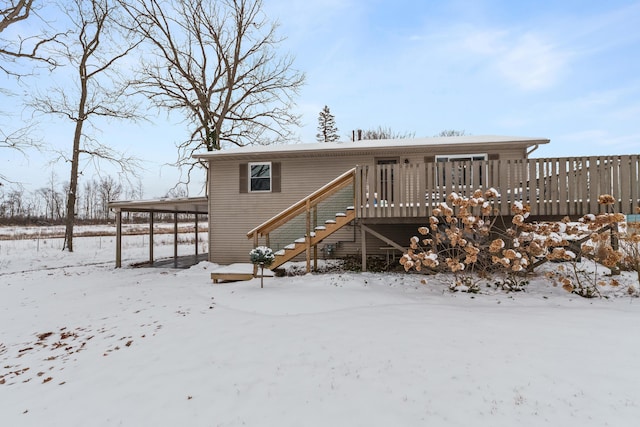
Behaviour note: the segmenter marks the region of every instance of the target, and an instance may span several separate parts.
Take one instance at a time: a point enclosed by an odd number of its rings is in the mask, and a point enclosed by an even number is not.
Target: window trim
[[[484,161],[488,160],[488,153],[475,153],[473,154],[465,154],[443,155],[435,155],[435,162],[456,161]],[[484,157],[481,159],[474,159],[474,157]]]
[[[249,162],[247,165],[247,193],[269,193],[273,192],[273,166],[272,162],[268,161],[262,162]],[[257,178],[252,177],[251,174],[252,166],[256,166],[259,165],[269,165],[269,190],[252,190],[252,179],[265,179],[265,177]]]
[[[435,155],[435,164],[460,161],[487,161],[489,157],[488,153],[477,153],[473,154],[463,154],[441,155]],[[443,168],[442,172],[437,172],[436,179],[437,185],[442,186],[447,185],[447,177]],[[459,175],[460,173],[465,181],[467,174],[466,170],[459,170]],[[480,168],[478,178],[481,182],[483,178],[483,172]],[[452,182],[455,185],[461,185],[460,175],[458,177],[458,183]],[[471,168],[471,175],[472,177],[475,171]]]

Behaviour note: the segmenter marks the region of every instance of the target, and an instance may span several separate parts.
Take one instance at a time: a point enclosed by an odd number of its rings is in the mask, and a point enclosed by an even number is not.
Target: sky
[[[536,150],[535,157],[629,154],[640,153],[640,31],[640,1],[540,1],[480,0],[473,1],[267,0],[263,8],[269,18],[280,22],[279,35],[286,37],[279,48],[295,57],[294,67],[306,73],[306,83],[296,101],[303,125],[297,130],[297,142],[315,142],[318,113],[326,104],[334,115],[341,139],[348,140],[353,129],[369,129],[381,126],[420,137],[432,136],[450,128],[471,135],[507,135],[548,138],[552,142]],[[99,123],[96,138],[143,160],[140,179],[145,189],[144,198],[162,196],[179,179],[176,170],[167,164],[177,160],[176,144],[189,134],[187,123],[180,117],[161,114],[141,123]],[[68,181],[69,165],[62,161],[51,163],[52,152],[27,152],[27,156],[2,150],[0,161],[0,173],[32,190],[44,186],[54,172],[59,181]],[[47,119],[38,119],[41,125],[37,132],[46,146],[67,149],[72,141],[72,128]],[[0,96],[1,126],[8,130],[26,117],[16,98]],[[204,175],[195,178],[189,195],[197,195]],[[93,176],[97,173],[90,163],[84,166],[84,176]],[[114,173],[105,164],[99,173]],[[13,84],[4,77],[0,79],[2,85]]]

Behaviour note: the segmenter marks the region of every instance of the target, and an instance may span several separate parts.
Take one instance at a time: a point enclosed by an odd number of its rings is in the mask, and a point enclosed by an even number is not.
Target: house
[[[549,139],[499,136],[461,136],[411,139],[259,146],[252,146],[198,154],[193,157],[208,164],[208,184],[209,260],[224,265],[248,261],[248,252],[257,245],[267,245],[277,252],[277,266],[291,259],[306,259],[308,269],[312,259],[359,255],[365,263],[367,255],[380,254],[403,250],[418,227],[424,225],[433,207],[453,191],[469,195],[476,189],[496,188],[500,194],[499,215],[509,216],[511,204],[517,200],[531,203],[531,215],[540,218],[578,217],[601,210],[596,198],[602,193],[618,195],[618,211],[632,214],[640,199],[638,179],[640,160],[638,155],[539,159],[530,156],[540,145],[549,143]],[[126,208],[116,202],[112,208]]]

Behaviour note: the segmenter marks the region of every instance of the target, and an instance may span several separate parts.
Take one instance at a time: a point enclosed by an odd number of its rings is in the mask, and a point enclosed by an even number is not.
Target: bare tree
[[[22,216],[24,214],[23,209],[23,196],[24,192],[22,190],[14,189],[7,194],[6,198],[6,206],[10,218],[14,218]]]
[[[63,195],[58,189],[58,183],[57,176],[53,170],[52,170],[46,187],[43,187],[37,190],[37,192],[41,199],[44,200],[45,210],[45,217],[54,220],[62,218]]]
[[[86,219],[91,219],[95,218],[95,207],[97,203],[97,183],[93,180],[88,180],[84,182],[82,195],[83,193],[82,202],[83,207],[82,212],[83,212],[82,216]]]
[[[389,128],[379,126],[374,129],[364,130],[360,130],[354,131],[351,137],[352,141],[365,140],[399,139],[411,138],[415,137],[415,132],[398,132],[394,131]]]
[[[450,129],[447,129],[440,132],[436,135],[434,136],[439,137],[445,137],[462,136],[466,135],[465,131],[463,129],[462,131]]]
[[[100,211],[100,215],[102,219],[108,219],[109,215],[109,211],[108,202],[119,198],[123,191],[123,187],[121,183],[109,175],[101,178],[98,184],[97,192],[98,192],[97,196],[99,201]]]
[[[152,47],[148,51],[137,86],[158,108],[182,111],[193,125],[189,140],[179,143],[177,165],[189,167],[189,173],[194,165],[191,155],[198,149],[217,150],[230,145],[264,144],[285,140],[292,136],[290,126],[299,124],[299,116],[292,113],[293,95],[297,94],[304,81],[304,74],[293,69],[293,58],[279,55],[276,49],[283,39],[276,35],[278,24],[268,20],[263,13],[261,0],[130,0],[122,1],[136,23],[136,28]]]
[[[99,118],[118,119],[137,119],[136,107],[127,96],[128,83],[116,69],[116,63],[136,48],[139,43],[131,33],[123,32],[117,0],[73,0],[67,3],[64,11],[72,23],[76,42],[65,44],[64,49],[59,52],[60,57],[77,71],[76,77],[70,77],[77,87],[55,87],[43,95],[36,96],[31,105],[37,110],[46,113],[58,115],[68,119],[74,123],[71,157],[61,152],[60,156],[71,164],[70,177],[67,198],[67,213],[65,223],[65,243],[63,248],[73,252],[73,229],[75,218],[79,168],[81,156],[96,160],[100,159],[109,161],[119,166],[124,173],[135,174],[137,165],[136,159],[122,155],[84,132],[84,124],[91,125],[91,120]]]

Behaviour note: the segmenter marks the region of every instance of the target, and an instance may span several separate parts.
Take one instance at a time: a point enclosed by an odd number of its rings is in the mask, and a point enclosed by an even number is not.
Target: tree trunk
[[[63,250],[66,248],[69,252],[73,252],[73,231],[75,219],[75,211],[78,177],[80,146],[83,125],[86,118],[86,103],[88,91],[86,75],[86,68],[87,54],[81,60],[79,67],[81,86],[80,98],[78,106],[78,114],[75,127],[73,145],[73,150],[71,164],[71,169],[67,202],[67,209],[65,223],[65,241],[63,245]]]
[[[69,252],[73,252],[73,231],[75,219],[75,210],[78,179],[79,158],[80,148],[80,143],[82,132],[83,121],[79,119],[76,123],[74,136],[72,160],[66,210],[65,229],[65,242],[63,246],[63,250],[66,248]]]

